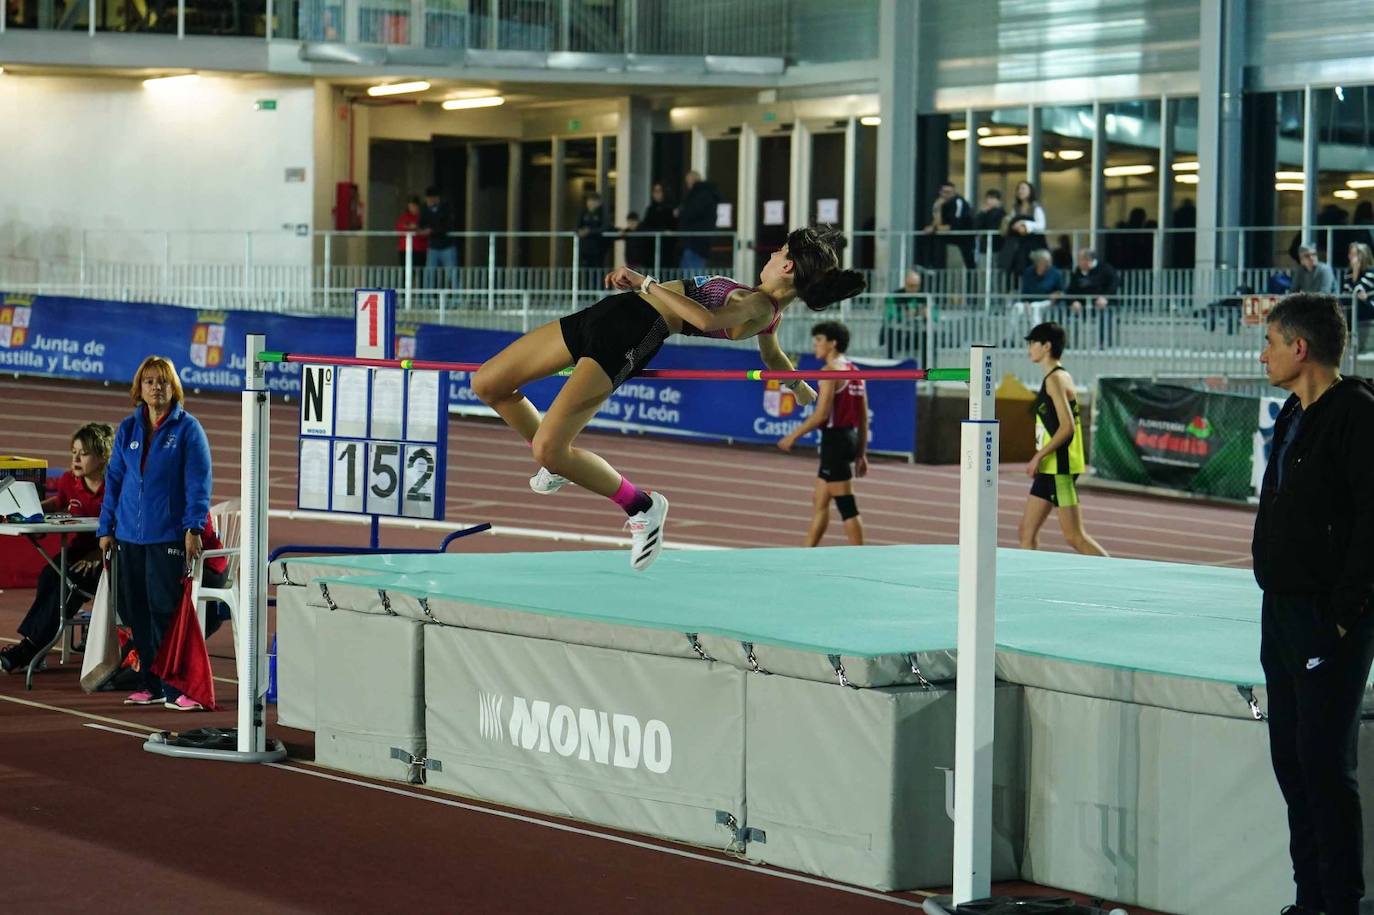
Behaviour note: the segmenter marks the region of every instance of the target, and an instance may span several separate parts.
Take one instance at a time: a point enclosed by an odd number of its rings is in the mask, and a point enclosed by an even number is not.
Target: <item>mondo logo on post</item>
[[[516,696],[510,697],[510,713],[508,719],[503,713],[507,697],[485,692],[478,694],[478,734],[490,741],[509,744],[519,750],[557,755],[606,766],[630,769],[642,769],[655,774],[666,774],[672,766],[672,739],[666,722],[653,718],[645,722],[634,716]]]

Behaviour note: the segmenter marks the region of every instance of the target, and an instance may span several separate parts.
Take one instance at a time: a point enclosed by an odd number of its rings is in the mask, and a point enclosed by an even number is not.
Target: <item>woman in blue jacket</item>
[[[186,567],[202,551],[201,536],[208,513],[212,479],[209,443],[200,422],[182,408],[184,393],[171,360],[151,355],[139,366],[130,389],[135,411],[121,423],[116,433],[105,479],[106,490],[98,530],[102,551],[117,550],[117,598],[121,617],[131,626],[144,686],[124,700],[127,705],[164,704],[169,710],[194,711],[202,706],[160,681],[150,670],[158,648],[180,604]]]

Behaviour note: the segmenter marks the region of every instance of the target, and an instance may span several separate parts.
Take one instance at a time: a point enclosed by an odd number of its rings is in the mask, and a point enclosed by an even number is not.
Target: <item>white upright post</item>
[[[977,345],[970,352],[970,411],[961,431],[960,527],[954,808],[953,901],[959,904],[990,895],[992,803],[993,725],[995,690],[995,608],[997,485],[999,438],[995,410],[992,347]]]
[[[287,756],[286,748],[277,740],[268,740],[266,733],[264,654],[266,639],[267,546],[269,398],[265,377],[265,366],[258,358],[265,348],[265,335],[248,334],[245,355],[245,381],[242,396],[242,439],[243,459],[241,473],[240,601],[236,620],[235,647],[239,675],[237,729],[225,732],[223,738],[206,742],[185,733],[155,732],[145,741],[144,750],[162,755],[246,763],[274,762]]]
[[[245,383],[242,399],[241,525],[240,560],[242,623],[237,630],[240,643],[235,647],[239,657],[244,659],[238,693],[238,751],[242,753],[262,753],[265,749],[265,720],[260,653],[266,642],[267,600],[269,420],[270,399],[265,380],[265,364],[258,359],[265,347],[265,335],[251,333],[247,338],[245,358]]]

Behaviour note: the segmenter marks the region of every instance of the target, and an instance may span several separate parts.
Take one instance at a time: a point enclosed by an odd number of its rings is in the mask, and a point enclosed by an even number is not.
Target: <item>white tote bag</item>
[[[88,693],[94,692],[119,668],[120,660],[119,643],[116,626],[110,569],[107,565],[103,570],[97,586],[92,607],[92,617],[87,635],[80,682],[82,689]]]

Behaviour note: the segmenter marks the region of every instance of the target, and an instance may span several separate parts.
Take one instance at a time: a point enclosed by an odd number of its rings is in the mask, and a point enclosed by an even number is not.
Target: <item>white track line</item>
[[[266,763],[269,768],[437,804],[466,811],[542,827],[565,833],[583,836],[711,864],[723,866],[845,893],[879,900],[908,908],[920,908],[922,903],[862,888],[736,861],[726,860],[669,846],[656,844],[527,815],[473,804],[352,778],[303,766],[299,764]],[[144,739],[147,735],[98,724],[85,724],[88,728]],[[933,895],[920,890],[914,892],[923,895]]]

